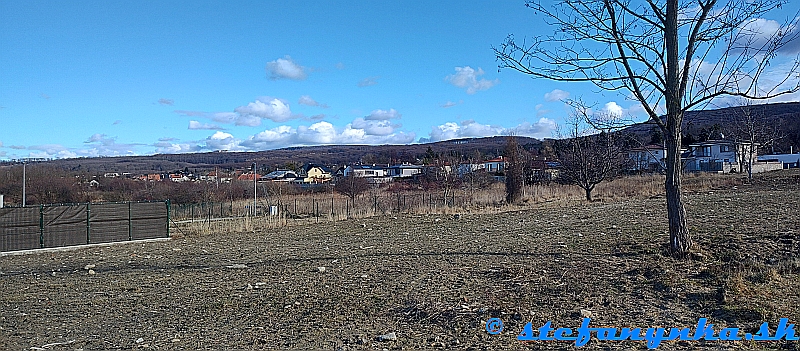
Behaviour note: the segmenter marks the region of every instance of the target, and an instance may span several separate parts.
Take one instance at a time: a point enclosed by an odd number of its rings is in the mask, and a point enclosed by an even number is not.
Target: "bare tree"
[[[453,197],[456,189],[461,186],[462,179],[459,176],[459,168],[461,159],[461,155],[451,151],[449,154],[442,154],[438,155],[434,165],[427,170],[425,176],[428,183],[440,189],[445,203],[448,203],[449,199]]]
[[[566,133],[559,131],[560,140],[555,143],[555,150],[561,163],[561,168],[559,172],[559,177],[566,182],[576,185],[584,190],[586,201],[592,201],[592,192],[598,184],[611,178],[619,172],[622,161],[622,151],[619,132],[610,127],[598,130],[591,125],[592,118],[587,113],[588,108],[576,108],[565,123],[568,128]]]
[[[780,122],[768,120],[763,106],[754,105],[748,100],[744,100],[736,110],[732,127],[733,137],[737,144],[737,155],[740,166],[740,172],[747,172],[748,177],[748,181],[752,181],[753,165],[757,158],[758,149],[773,144],[784,136],[781,129]]]
[[[354,202],[356,197],[369,190],[369,184],[366,178],[360,177],[355,176],[352,171],[350,174],[337,180],[334,189],[337,192],[346,196],[350,198],[352,204]]]
[[[683,115],[688,110],[701,107],[717,97],[738,96],[755,99],[765,99],[796,91],[800,88],[793,74],[799,66],[796,60],[782,77],[763,79],[767,68],[784,45],[796,35],[788,26],[770,33],[763,33],[754,21],[768,12],[781,6],[786,0],[569,0],[560,0],[551,5],[531,0],[526,5],[544,16],[545,21],[554,27],[553,34],[519,42],[509,35],[501,46],[494,49],[500,68],[510,68],[534,77],[566,82],[589,82],[606,91],[619,92],[636,100],[641,104],[649,119],[661,129],[667,151],[665,185],[670,236],[670,250],[673,257],[686,257],[693,242],[688,231],[685,208],[682,200],[680,151]],[[663,118],[658,116],[664,109],[666,113]]]
[[[507,142],[504,153],[506,162],[505,173],[506,176],[505,181],[506,203],[509,204],[513,204],[519,201],[523,195],[524,183],[523,156],[515,136],[512,135],[507,138]]]

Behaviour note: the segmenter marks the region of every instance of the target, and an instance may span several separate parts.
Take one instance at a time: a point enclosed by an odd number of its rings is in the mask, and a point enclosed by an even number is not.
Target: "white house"
[[[685,164],[685,171],[692,171],[719,172],[727,173],[732,170],[740,172],[739,155],[745,153],[737,153],[737,151],[742,151],[747,152],[748,148],[729,140],[711,140],[688,145],[688,151],[682,154]]]
[[[288,170],[276,170],[265,175],[262,179],[264,179],[275,182],[291,182],[300,177],[294,171]]]
[[[350,165],[352,166],[347,166],[343,172],[344,176],[348,176],[351,174],[356,177],[385,177],[389,175],[388,167],[377,165]]]
[[[352,165],[346,167],[343,172],[345,177],[351,174],[356,177],[366,178],[370,184],[376,184],[387,183],[391,181],[390,171],[388,166],[376,165]]]
[[[503,172],[505,169],[506,162],[502,156],[498,156],[498,157],[493,159],[487,160],[483,162],[484,168],[487,172],[492,173]]]
[[[395,178],[409,178],[414,176],[423,172],[423,167],[415,165],[407,164],[402,164],[400,165],[395,165],[388,168],[388,176]]]
[[[728,140],[709,140],[709,141],[688,145],[688,151],[682,154],[685,164],[685,171],[698,171],[728,173],[731,172],[747,172],[746,165],[752,147],[759,147],[750,143],[739,143]],[[779,162],[760,162],[754,158],[752,165],[752,172],[756,173],[780,169],[784,166]],[[756,156],[757,150],[753,150],[753,156]]]
[[[631,171],[637,171],[654,172],[662,170],[666,168],[665,162],[666,156],[666,150],[664,146],[658,145],[647,145],[647,146],[631,149],[627,151],[627,157],[626,170]]]

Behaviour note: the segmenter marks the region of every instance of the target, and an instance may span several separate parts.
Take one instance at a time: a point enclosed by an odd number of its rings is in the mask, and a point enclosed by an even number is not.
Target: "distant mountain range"
[[[214,169],[247,168],[255,161],[261,169],[271,170],[312,163],[331,166],[351,164],[359,162],[367,164],[408,163],[419,162],[432,154],[461,154],[468,158],[478,154],[491,158],[502,154],[507,137],[495,137],[459,139],[422,144],[398,145],[331,145],[294,147],[256,152],[217,152],[139,156],[111,157],[68,159],[49,161],[52,165],[73,171],[93,173],[114,172],[127,172],[135,174],[163,172],[188,169],[195,171]],[[800,151],[800,102],[757,105],[752,107],[755,113],[762,113],[770,123],[778,123],[786,136],[775,145],[775,152],[789,152],[790,146],[794,147],[795,152]],[[736,114],[742,110],[738,107],[687,112],[684,119],[684,133],[696,135],[716,125],[721,132],[727,132]],[[644,123],[625,128],[625,132],[635,134],[644,144],[650,140],[654,124]],[[540,150],[544,141],[526,137],[518,137],[518,143],[529,150]]]

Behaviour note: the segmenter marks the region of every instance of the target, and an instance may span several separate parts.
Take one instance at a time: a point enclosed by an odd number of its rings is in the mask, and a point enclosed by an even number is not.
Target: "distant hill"
[[[85,158],[56,160],[48,163],[68,170],[87,173],[128,172],[135,174],[163,172],[187,169],[200,171],[212,169],[241,168],[249,167],[254,162],[267,169],[283,168],[291,164],[298,166],[308,163],[313,163],[331,166],[338,166],[360,162],[385,164],[389,163],[418,162],[425,157],[428,147],[436,154],[456,153],[471,157],[478,152],[484,157],[494,157],[502,154],[506,141],[506,136],[459,139],[422,144],[396,145],[332,145],[293,147],[255,152],[217,152],[116,157]],[[800,151],[800,102],[757,105],[752,108],[757,113],[763,113],[770,122],[780,124],[786,136],[775,145],[775,152],[789,152],[790,146],[794,147],[795,152]],[[740,111],[737,107],[687,112],[684,119],[684,134],[699,135],[702,130],[718,126],[721,132],[728,133],[734,115]],[[654,123],[643,123],[626,128],[625,131],[634,134],[644,143],[649,142]],[[543,144],[539,139],[518,136],[518,143],[529,150],[539,150]]]
[[[172,154],[160,154],[148,156],[135,156],[68,159],[49,161],[50,164],[72,171],[93,173],[114,172],[128,172],[136,174],[174,171],[187,168],[193,171],[208,170],[217,167],[221,169],[249,167],[253,162],[268,169],[283,168],[290,164],[300,165],[311,163],[333,166],[350,164],[358,162],[369,163],[386,163],[417,162],[425,157],[428,147],[436,154],[456,153],[470,156],[479,151],[484,157],[493,157],[501,154],[507,140],[503,135],[494,137],[458,139],[424,144],[394,145],[332,145],[293,147],[255,152],[219,152]],[[541,140],[525,137],[518,137],[519,144],[528,149],[538,149],[541,145]]]
[[[777,123],[784,132],[784,138],[778,141],[774,147],[774,151],[778,153],[788,153],[792,145],[795,152],[800,151],[800,102],[765,104],[749,106],[754,114],[762,114],[769,123]],[[718,109],[690,111],[685,114],[683,122],[683,135],[699,136],[704,129],[708,130],[716,126],[724,134],[730,136],[734,126],[735,116],[743,111],[741,107],[730,107]],[[651,132],[656,125],[652,122],[647,122],[624,129],[624,131],[634,134],[645,143],[650,140]]]

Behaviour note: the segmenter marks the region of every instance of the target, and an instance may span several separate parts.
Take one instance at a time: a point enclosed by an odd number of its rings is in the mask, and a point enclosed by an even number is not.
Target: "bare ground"
[[[703,316],[720,327],[738,327],[754,333],[762,322],[776,323],[781,316],[800,323],[800,172],[782,171],[759,177],[754,183],[686,195],[691,230],[697,245],[692,260],[677,261],[665,256],[667,237],[663,198],[538,207],[496,214],[432,215],[397,215],[236,234],[188,235],[164,242],[142,243],[0,257],[0,348],[5,349],[336,349],[343,350],[379,349],[573,349],[569,342],[520,343],[516,338],[526,322],[571,327],[580,325],[581,309],[591,312],[593,326],[693,326]],[[798,342],[666,342],[658,349],[799,349]],[[606,342],[592,340],[586,349],[645,349],[644,342]],[[499,335],[489,335],[483,327],[491,316],[504,320],[506,329]],[[380,336],[394,333],[396,340],[381,340]]]

